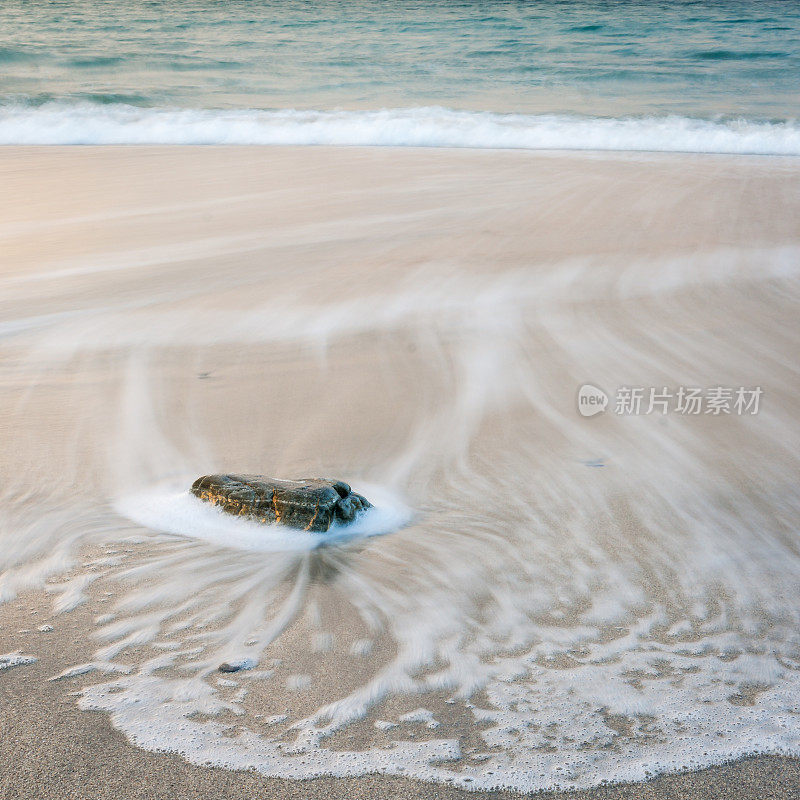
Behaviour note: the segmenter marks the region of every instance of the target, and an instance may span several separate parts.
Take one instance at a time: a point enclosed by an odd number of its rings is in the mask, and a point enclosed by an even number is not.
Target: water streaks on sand
[[[43,282],[21,271],[9,285],[19,309],[15,335],[3,339],[2,383],[12,400],[10,433],[20,445],[2,487],[2,597],[48,583],[61,610],[112,591],[108,612],[95,621],[96,658],[63,674],[71,679],[118,664],[121,672],[84,689],[81,706],[108,712],[114,724],[142,748],[174,750],[190,760],[290,777],[381,772],[484,788],[576,787],[715,763],[753,752],[800,754],[798,615],[800,497],[794,484],[800,435],[794,415],[798,241],[771,209],[797,207],[796,180],[780,165],[693,162],[677,180],[674,162],[586,160],[492,162],[503,178],[478,175],[479,161],[399,167],[388,159],[365,186],[328,174],[330,205],[304,206],[301,218],[326,241],[325,257],[310,257],[305,238],[285,233],[278,260],[270,248],[242,251],[233,238],[209,259],[172,257],[197,229],[176,210],[176,231],[151,218],[146,232],[171,242],[139,267],[79,270]],[[355,537],[322,546],[192,507],[187,481],[210,470],[343,475],[390,516]],[[578,415],[576,389],[586,381],[602,386],[763,385],[765,403],[757,416]],[[234,225],[247,208],[222,203],[206,235]],[[396,213],[421,186],[436,212]],[[36,271],[83,255],[79,252],[28,255]],[[286,204],[277,188],[268,214],[249,226],[267,232]],[[336,233],[336,196],[350,207],[347,237]],[[79,313],[55,317],[74,292],[83,298]],[[252,666],[221,677],[220,664]],[[713,225],[693,224],[713,206]],[[100,552],[81,562],[82,547]]]

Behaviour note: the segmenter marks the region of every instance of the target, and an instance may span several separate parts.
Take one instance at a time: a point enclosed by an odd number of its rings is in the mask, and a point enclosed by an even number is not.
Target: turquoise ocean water
[[[305,143],[650,149],[800,154],[800,3],[779,0],[714,2],[588,2],[581,0],[438,2],[263,0],[193,0],[34,2],[0,2],[0,143],[172,142]]]

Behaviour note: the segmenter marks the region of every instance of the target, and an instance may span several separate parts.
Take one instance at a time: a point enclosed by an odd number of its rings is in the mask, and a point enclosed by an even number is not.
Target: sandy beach
[[[0,654],[21,653],[37,660],[0,670],[0,797],[480,797],[565,789],[582,798],[800,797],[796,696],[800,686],[797,393],[800,158],[321,147],[0,147]],[[317,550],[229,526],[188,502],[185,490],[196,475],[222,471],[342,477],[388,513],[368,536]],[[760,389],[759,413],[615,412],[625,386],[677,393],[680,387]],[[605,413],[583,418],[575,402],[584,384],[600,387],[610,399]],[[247,664],[239,673],[221,675],[222,662]]]
[[[91,659],[92,647],[85,642],[86,633],[92,626],[92,612],[85,606],[59,619],[54,633],[44,634],[36,631],[41,619],[51,615],[50,603],[32,594],[2,609],[0,641],[4,650],[21,646],[40,655],[38,664],[7,671],[0,679],[0,696],[4,709],[0,742],[0,791],[7,800],[34,797],[45,799],[82,798],[169,798],[177,796],[204,798],[335,798],[459,798],[466,800],[483,797],[520,797],[519,792],[470,792],[447,786],[381,776],[367,776],[355,779],[323,778],[301,781],[271,779],[251,772],[237,772],[192,765],[173,754],[151,753],[135,748],[99,713],[78,711],[73,693],[81,678],[53,683],[47,679],[60,672],[65,663],[79,663]],[[582,800],[659,800],[679,798],[726,799],[733,794],[746,800],[768,797],[793,798],[800,796],[800,761],[777,757],[756,757],[701,771],[659,777],[645,783],[603,786],[587,792],[541,793],[536,797]]]

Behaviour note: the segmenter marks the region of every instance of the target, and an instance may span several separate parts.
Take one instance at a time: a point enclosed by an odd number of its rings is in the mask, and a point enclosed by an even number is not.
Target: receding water
[[[156,261],[136,291],[122,301],[87,292],[84,308],[70,316],[23,317],[5,336],[4,387],[12,410],[5,427],[14,454],[2,485],[0,600],[50,579],[56,610],[70,610],[95,588],[109,613],[96,617],[93,662],[68,666],[67,677],[98,669],[114,674],[83,689],[81,708],[106,711],[131,741],[147,749],[174,751],[195,762],[296,778],[384,773],[481,788],[583,787],[708,765],[755,753],[800,754],[799,692],[797,423],[787,395],[798,382],[788,354],[797,347],[796,329],[782,323],[798,300],[797,247],[718,250],[675,259],[607,257],[553,264],[539,276],[527,269],[468,277],[431,263],[385,291],[337,294],[338,283],[326,284],[327,303],[307,304],[253,261],[252,273],[216,276],[218,257],[197,270],[209,289],[187,292],[179,269]],[[194,476],[213,469],[342,475],[376,502],[377,522],[323,548],[309,535],[232,519],[187,494]],[[641,382],[708,380],[761,384],[766,396],[758,416],[580,418],[574,405],[577,385],[588,377],[615,385]],[[33,279],[4,284],[30,307],[43,290],[43,282]],[[86,273],[68,271],[51,281],[81,282]],[[243,667],[232,679],[218,675],[222,663]],[[716,308],[720,299],[737,321],[733,327]],[[100,281],[125,268],[107,262]],[[776,311],[776,322],[762,317],[765,301]],[[97,555],[76,563],[86,547]]]

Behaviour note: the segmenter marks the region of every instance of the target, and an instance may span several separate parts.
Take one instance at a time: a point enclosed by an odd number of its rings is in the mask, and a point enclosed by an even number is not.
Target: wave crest
[[[437,107],[422,107],[351,111],[143,108],[121,103],[104,104],[51,102],[36,107],[19,103],[0,107],[0,144],[11,145],[173,144],[312,145],[419,147],[687,152],[733,154],[800,155],[800,126],[796,121],[704,120],[677,116],[608,118],[553,115],[505,114],[481,111],[460,111]]]

